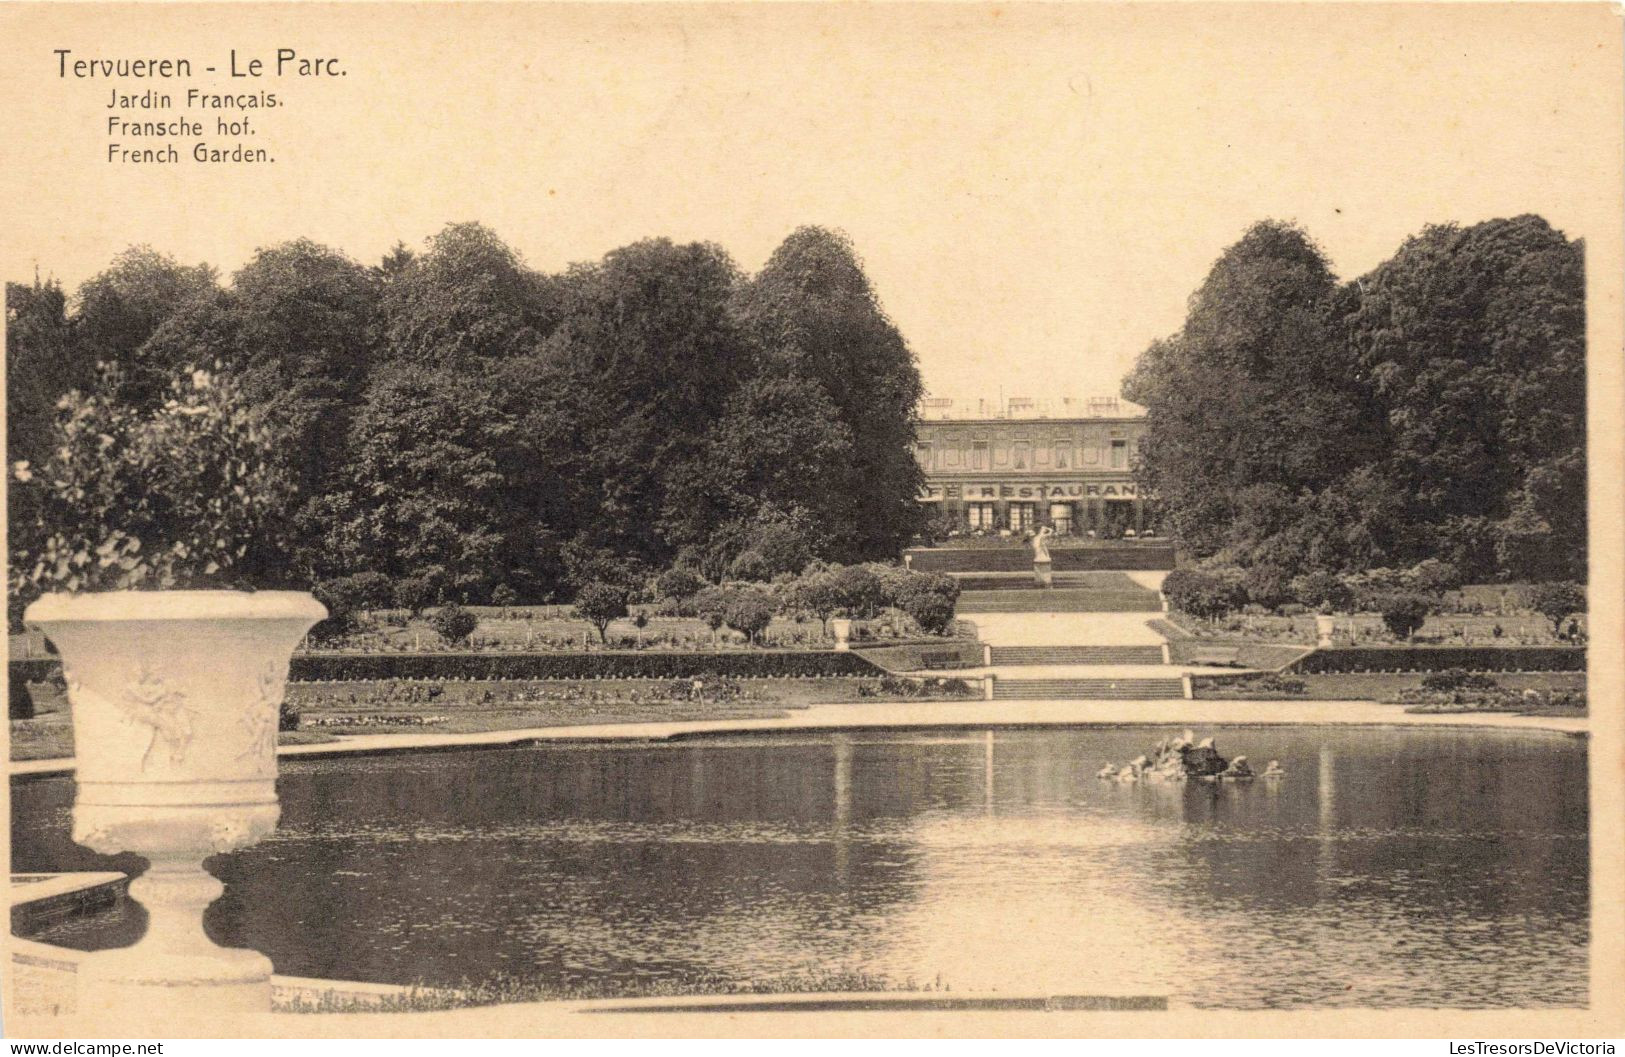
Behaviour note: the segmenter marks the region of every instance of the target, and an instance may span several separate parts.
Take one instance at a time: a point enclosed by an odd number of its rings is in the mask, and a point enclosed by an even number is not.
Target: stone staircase
[[[995,666],[1057,666],[1080,665],[1099,666],[1103,665],[1126,666],[1161,665],[1164,661],[1162,649],[1157,646],[996,646],[991,649],[991,663]]]
[[[1035,589],[1024,590],[964,591],[959,597],[956,611],[959,615],[983,612],[1137,612],[1162,613],[1161,597],[1155,592],[1145,590]]]
[[[1081,679],[1059,678],[1035,679],[999,679],[994,682],[993,696],[995,700],[1148,700],[1183,699],[1183,681],[1177,677],[1135,677],[1114,679]]]

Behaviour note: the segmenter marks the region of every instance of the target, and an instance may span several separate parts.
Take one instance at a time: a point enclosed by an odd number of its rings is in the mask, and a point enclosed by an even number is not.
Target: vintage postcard
[[[1616,1038],[1625,1035],[1625,669],[1621,295],[1625,128],[1620,9],[1606,4],[528,4],[451,2],[0,5],[0,266],[5,281],[10,929],[3,965],[4,1032],[21,1038],[897,1036]]]

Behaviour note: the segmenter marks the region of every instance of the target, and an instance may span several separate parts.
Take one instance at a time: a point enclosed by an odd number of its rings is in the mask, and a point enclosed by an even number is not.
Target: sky
[[[478,220],[495,229],[535,268],[552,271],[651,235],[717,242],[750,271],[797,225],[824,224],[851,235],[884,306],[917,354],[928,389],[938,395],[1112,395],[1146,343],[1178,329],[1188,300],[1217,256],[1256,220],[1279,217],[1303,224],[1345,279],[1370,270],[1425,224],[1539,212],[1571,236],[1595,235],[1618,206],[1606,203],[1619,112],[1619,56],[1619,19],[1599,6],[842,6],[219,6],[165,6],[11,6],[0,12],[5,155],[0,253],[8,280],[50,274],[72,288],[134,242],[232,272],[259,247],[305,235],[372,264],[399,239],[416,246],[448,222]],[[275,91],[286,106],[249,114],[274,164],[131,166],[105,162],[110,81],[59,76],[58,47],[88,58],[180,56],[225,71],[229,53],[270,60],[279,46],[339,61],[344,77],[119,81],[138,90]],[[212,125],[214,114],[182,107],[128,117],[194,118]]]

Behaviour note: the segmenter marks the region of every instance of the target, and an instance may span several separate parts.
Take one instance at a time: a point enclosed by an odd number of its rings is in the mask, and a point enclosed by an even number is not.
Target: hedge
[[[885,670],[855,652],[789,650],[718,653],[635,651],[610,651],[587,653],[481,653],[297,654],[291,659],[290,680],[296,682],[333,682],[408,679],[477,680],[610,679],[615,678],[678,679],[704,677],[767,678],[842,676],[875,677]],[[10,662],[10,688],[13,710],[19,701],[28,701],[27,682],[45,682],[58,676],[61,664],[53,658]]]
[[[1393,647],[1321,648],[1283,669],[1300,673],[1427,672],[1455,669],[1496,672],[1583,671],[1586,665],[1585,647],[1566,646],[1512,647],[1397,646]]]

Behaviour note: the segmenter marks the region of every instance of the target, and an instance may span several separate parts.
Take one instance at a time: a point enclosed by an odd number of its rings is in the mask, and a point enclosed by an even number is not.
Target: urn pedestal
[[[224,887],[201,867],[205,857],[253,845],[273,830],[280,815],[275,784],[279,714],[292,651],[309,628],[327,615],[323,607],[305,592],[129,592],[45,597],[27,608],[25,621],[50,636],[62,658],[76,740],[76,787],[73,840],[104,855],[134,851],[152,864],[128,889],[150,914],[147,931],[134,946],[89,954],[78,967],[80,1012],[152,1016],[185,1002],[190,1010],[269,1011],[271,963],[259,952],[219,947],[204,934],[203,913]]]
[[[835,638],[834,650],[839,651],[849,651],[852,620],[845,618],[832,618],[829,623]]]
[[[1033,567],[1036,584],[1043,588],[1049,588],[1053,586],[1053,566],[1051,561],[1035,561]]]

